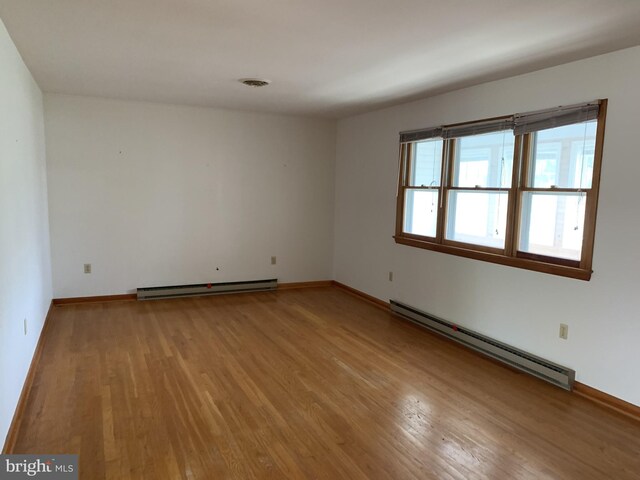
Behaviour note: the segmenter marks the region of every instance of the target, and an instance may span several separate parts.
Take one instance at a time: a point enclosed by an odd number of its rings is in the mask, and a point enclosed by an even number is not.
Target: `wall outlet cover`
[[[568,325],[564,324],[560,324],[559,333],[559,337],[566,340],[568,337]]]

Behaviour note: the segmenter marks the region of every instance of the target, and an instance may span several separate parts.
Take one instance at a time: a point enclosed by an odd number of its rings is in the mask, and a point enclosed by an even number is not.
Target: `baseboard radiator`
[[[266,280],[246,281],[218,283],[211,283],[184,285],[137,288],[137,300],[163,299],[181,297],[211,295],[261,291],[276,290],[278,285],[277,279],[268,279]]]
[[[554,363],[485,336],[473,331],[396,301],[390,300],[392,312],[477,351],[518,369],[547,381],[567,390],[571,390],[575,379],[575,371],[563,366]]]

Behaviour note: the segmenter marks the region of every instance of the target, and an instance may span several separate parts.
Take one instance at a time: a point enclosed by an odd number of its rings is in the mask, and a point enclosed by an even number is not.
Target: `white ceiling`
[[[640,0],[181,0],[0,0],[0,16],[35,78],[44,91],[328,117],[340,117],[380,107],[640,44]],[[236,79],[254,76],[270,79],[272,86],[253,90],[238,83]]]

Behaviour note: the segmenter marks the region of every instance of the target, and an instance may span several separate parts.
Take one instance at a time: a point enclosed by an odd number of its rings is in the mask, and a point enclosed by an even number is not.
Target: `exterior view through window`
[[[607,100],[454,125],[400,133],[400,165],[395,239],[397,243],[523,268],[588,280],[591,275],[595,223]]]

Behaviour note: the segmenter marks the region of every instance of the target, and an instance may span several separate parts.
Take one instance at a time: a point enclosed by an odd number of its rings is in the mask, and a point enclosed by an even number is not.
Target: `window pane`
[[[507,188],[511,186],[515,138],[511,130],[459,138],[456,142],[456,150],[453,185],[463,187],[472,187]]]
[[[551,194],[524,192],[523,197],[522,222],[520,236],[520,250],[525,252],[567,259],[580,260],[581,256],[586,199],[586,193]]]
[[[467,243],[498,248],[504,248],[508,202],[508,194],[504,192],[451,191],[449,195],[449,211],[446,238],[452,240]]]
[[[597,121],[586,122],[539,131],[534,134],[534,146],[531,177],[533,187],[542,188],[548,188],[552,186],[563,188],[591,188],[594,158]]]
[[[436,230],[438,206],[438,199],[439,195],[438,190],[416,190],[406,189],[405,206],[404,232],[431,237],[436,237]]]
[[[434,139],[415,143],[415,150],[412,168],[410,178],[410,186],[439,186],[441,177],[442,152],[443,144],[442,139]]]

